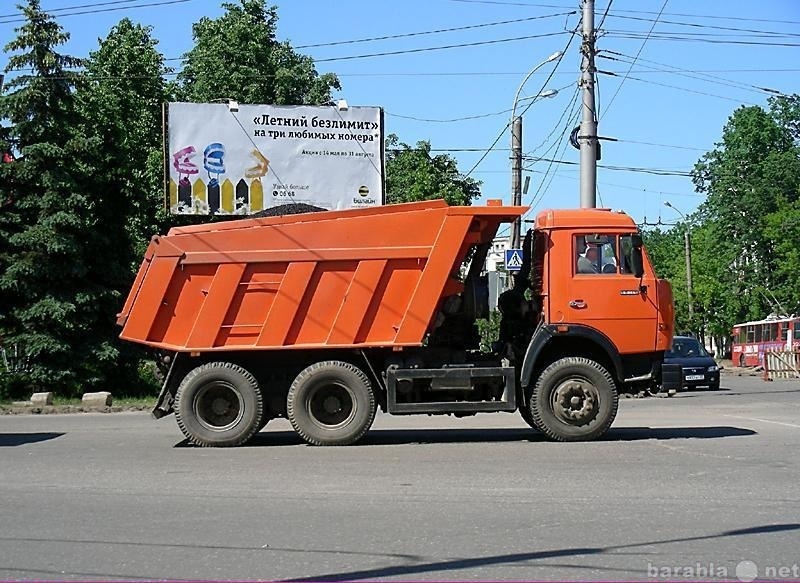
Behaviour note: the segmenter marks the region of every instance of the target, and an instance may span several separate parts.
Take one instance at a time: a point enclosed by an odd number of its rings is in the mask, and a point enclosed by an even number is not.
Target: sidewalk
[[[763,376],[763,368],[759,366],[755,367],[744,367],[734,366],[733,361],[726,359],[716,360],[721,368],[721,375],[740,376]]]

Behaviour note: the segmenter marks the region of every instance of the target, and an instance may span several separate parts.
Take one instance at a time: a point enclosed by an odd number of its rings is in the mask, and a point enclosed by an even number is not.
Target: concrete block
[[[18,407],[27,407],[32,406],[32,403],[29,401],[13,401],[11,406]]]
[[[30,399],[31,403],[35,406],[51,406],[53,403],[53,392],[44,392],[40,393],[33,393]]]
[[[107,407],[112,405],[112,396],[110,392],[102,391],[101,392],[89,393],[85,393],[82,397],[82,405],[87,408],[96,407]]]

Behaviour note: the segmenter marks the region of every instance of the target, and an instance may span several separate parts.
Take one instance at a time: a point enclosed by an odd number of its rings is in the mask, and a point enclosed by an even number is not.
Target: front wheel
[[[287,416],[298,435],[311,445],[349,445],[360,439],[372,425],[376,412],[376,398],[370,382],[364,372],[349,363],[338,361],[327,361],[314,364],[303,370],[292,383],[287,398]]]
[[[212,362],[197,367],[188,373],[177,390],[175,401],[175,415],[180,429],[193,444],[206,447],[229,447],[243,444],[260,430],[264,417],[263,398],[257,381],[247,370],[235,364],[224,362]]]
[[[537,427],[550,438],[559,441],[587,441],[596,439],[606,432],[615,418],[618,406],[618,395],[615,383],[607,369],[596,361],[582,357],[566,357],[551,363],[540,375],[535,385],[530,403],[531,415]]]
[[[519,412],[523,420],[533,429],[540,431],[539,427],[536,424],[534,420],[529,406],[523,406],[519,408]]]

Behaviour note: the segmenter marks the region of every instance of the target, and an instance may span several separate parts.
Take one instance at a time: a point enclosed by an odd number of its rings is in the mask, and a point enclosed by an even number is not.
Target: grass
[[[140,397],[116,397],[112,395],[112,406],[133,407],[140,407],[153,406],[158,396]],[[81,406],[82,402],[80,398],[69,398],[54,396],[53,401],[53,406]]]
[[[158,396],[154,395],[146,397],[130,397],[124,396],[118,397],[114,396],[112,402],[112,407],[117,408],[149,409],[155,405]],[[71,398],[54,396],[52,406],[56,408],[78,408],[82,407],[82,402],[80,398]],[[13,403],[19,400],[5,400],[0,400],[0,409],[9,409],[14,407]]]

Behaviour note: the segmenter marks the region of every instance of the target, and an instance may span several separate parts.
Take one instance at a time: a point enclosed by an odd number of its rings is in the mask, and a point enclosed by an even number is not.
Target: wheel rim
[[[340,427],[347,424],[355,415],[355,399],[351,390],[343,384],[335,382],[330,382],[315,388],[307,401],[307,411],[310,417],[316,424],[329,429]]]
[[[599,393],[595,385],[583,378],[571,378],[561,382],[555,389],[551,395],[551,408],[557,419],[567,424],[575,426],[583,426],[592,422],[597,416],[599,412]]]
[[[206,428],[212,431],[220,432],[225,431],[233,427],[242,419],[244,411],[244,403],[241,395],[232,384],[221,381],[208,384],[199,391],[194,401],[194,411],[196,419]]]

